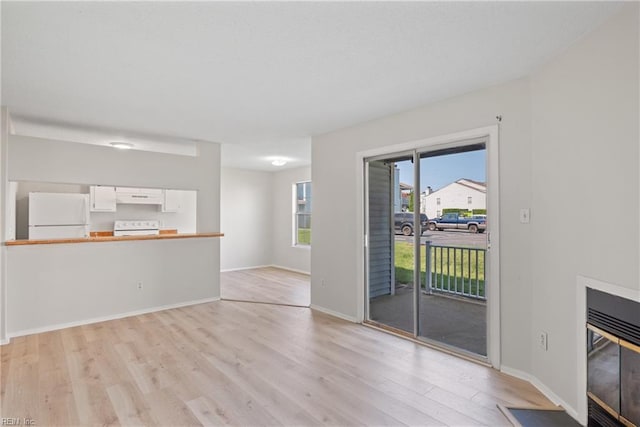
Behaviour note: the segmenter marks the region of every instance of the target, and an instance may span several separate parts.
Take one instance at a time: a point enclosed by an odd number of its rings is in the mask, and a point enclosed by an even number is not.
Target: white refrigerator
[[[75,238],[84,238],[89,236],[89,226],[90,202],[88,194],[30,192],[29,197],[29,240],[42,239]]]

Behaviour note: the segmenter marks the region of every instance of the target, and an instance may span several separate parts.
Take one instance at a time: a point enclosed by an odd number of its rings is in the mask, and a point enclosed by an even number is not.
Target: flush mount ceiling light
[[[285,159],[279,158],[272,161],[272,165],[277,166],[284,166],[287,162]]]
[[[124,142],[111,142],[110,145],[115,148],[125,150],[131,149],[135,146],[133,144]]]

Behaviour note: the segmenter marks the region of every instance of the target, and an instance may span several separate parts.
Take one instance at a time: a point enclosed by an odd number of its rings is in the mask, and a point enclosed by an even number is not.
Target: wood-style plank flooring
[[[220,301],[12,339],[10,344],[0,347],[2,362],[0,393],[2,417],[32,418],[39,426],[62,425],[231,425],[240,426],[285,425],[292,426],[323,425],[450,425],[454,426],[509,425],[495,404],[546,406],[550,404],[533,386],[490,369],[361,325],[353,324],[306,308],[227,301]]]
[[[288,271],[271,267],[221,273],[221,299],[302,306],[310,306],[310,283],[308,275]]]

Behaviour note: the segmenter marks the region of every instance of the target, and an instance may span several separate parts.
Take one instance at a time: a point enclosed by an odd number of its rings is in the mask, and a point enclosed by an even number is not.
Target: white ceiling
[[[116,129],[121,133],[160,135],[179,140],[201,140],[223,142],[223,165],[253,169],[273,170],[268,158],[276,156],[291,158],[290,167],[310,163],[310,136],[319,134],[527,75],[532,70],[595,27],[618,8],[620,3],[604,2],[226,2],[67,2],[2,2],[2,102],[17,117],[27,120],[78,124],[86,128]]]

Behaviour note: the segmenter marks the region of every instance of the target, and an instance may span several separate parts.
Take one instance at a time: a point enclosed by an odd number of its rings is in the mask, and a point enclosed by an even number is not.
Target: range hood
[[[161,189],[135,188],[131,187],[116,187],[116,204],[139,204],[162,205],[163,201],[163,190]]]

